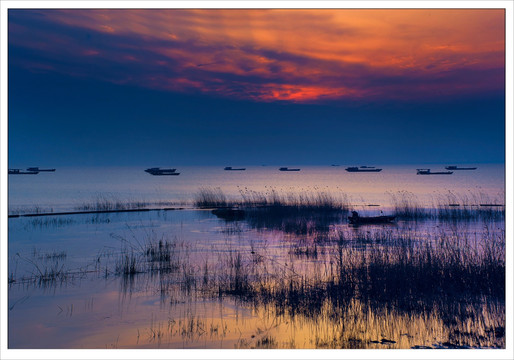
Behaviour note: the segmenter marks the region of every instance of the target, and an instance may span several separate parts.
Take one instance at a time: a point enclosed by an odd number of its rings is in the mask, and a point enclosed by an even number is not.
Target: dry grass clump
[[[212,208],[221,207],[234,206],[238,204],[231,202],[230,204],[227,200],[227,198],[223,192],[220,188],[215,188],[201,187],[195,195],[194,203],[197,207],[204,208]]]

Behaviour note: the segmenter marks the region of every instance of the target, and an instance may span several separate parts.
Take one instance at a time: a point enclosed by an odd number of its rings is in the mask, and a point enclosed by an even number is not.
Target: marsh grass
[[[186,296],[233,297],[241,301],[268,306],[273,305],[280,309],[279,313],[300,314],[306,317],[312,317],[320,314],[327,303],[336,308],[345,305],[354,298],[369,304],[386,304],[405,311],[416,311],[437,302],[438,306],[457,301],[472,302],[482,296],[503,299],[505,292],[505,232],[491,231],[481,235],[480,241],[473,235],[456,228],[452,233],[442,232],[425,241],[420,241],[415,234],[388,229],[364,232],[356,231],[334,231],[317,242],[301,241],[290,245],[291,264],[277,266],[270,257],[251,246],[251,251],[229,250],[214,263],[205,260],[202,265],[195,265],[190,258],[177,251],[177,244],[163,240],[147,244],[139,253],[132,251],[123,254],[116,268],[116,274],[132,276],[143,273],[177,274],[174,278]],[[295,271],[293,262],[310,259],[322,262],[324,271],[316,273],[310,272],[302,274]]]
[[[311,234],[329,230],[330,224],[342,221],[350,208],[348,198],[344,193],[338,200],[335,196],[324,192],[306,193],[280,193],[273,189],[263,192],[258,192],[246,189],[240,189],[241,200],[228,200],[220,188],[201,188],[195,198],[195,205],[202,208],[219,208],[212,211],[218,217],[228,221],[246,220],[252,228],[281,230],[288,233],[305,234]]]
[[[40,205],[32,205],[34,206],[29,206],[9,207],[9,215],[14,215],[33,214],[52,213],[54,208],[44,207]]]
[[[120,275],[127,276],[133,276],[136,274],[143,272],[143,268],[139,257],[132,251],[130,252],[126,252],[121,255],[115,267],[115,273]]]
[[[115,264],[114,273],[118,275],[131,276],[142,273],[161,274],[176,272],[180,268],[181,264],[177,251],[178,247],[176,239],[169,239],[164,236],[157,238],[155,233],[151,232],[146,234],[146,238],[142,241],[138,241],[133,243],[119,236],[114,236],[122,241],[123,247]]]
[[[433,220],[435,219],[443,221],[501,221],[505,219],[505,208],[503,204],[503,200],[493,199],[482,193],[456,194],[450,191],[445,194],[438,194],[430,207],[423,206],[415,194],[407,191],[400,191],[395,193],[389,192],[389,194],[396,218],[404,220]]]
[[[150,271],[154,272],[157,271],[161,273],[171,272],[176,271],[179,267],[179,261],[177,257],[176,251],[177,247],[177,242],[166,239],[161,239],[157,242],[148,242],[145,249],[146,257],[147,262],[150,264]]]
[[[402,227],[334,227],[330,225],[341,221],[341,217],[350,207],[323,194],[281,196],[272,192],[268,194],[253,193],[237,203],[230,203],[214,190],[213,202],[204,204],[210,206],[214,203],[235,206],[249,226],[259,230],[250,234],[249,244],[244,244],[243,231],[226,231],[223,236],[238,238],[236,243],[190,254],[188,245],[169,235],[143,230],[143,234],[132,232],[132,241],[117,235],[112,237],[121,241],[122,249],[111,255],[114,265],[104,273],[121,278],[121,292],[131,292],[137,288],[152,289],[161,296],[161,303],[171,305],[206,301],[235,304],[259,311],[296,323],[326,323],[330,330],[312,335],[315,346],[321,348],[368,348],[429,347],[434,348],[505,347],[505,232],[494,225],[495,218],[479,215],[480,231],[473,233],[461,223],[447,224],[437,232],[422,233]],[[188,314],[167,327],[152,323],[149,333],[152,341],[161,341],[173,333],[192,343],[221,330],[208,329],[208,324],[195,314]],[[67,257],[58,251],[43,254],[35,251],[36,270],[32,279],[46,285],[69,281],[71,273],[61,264]],[[252,339],[241,339],[240,347],[273,348],[283,346],[283,342],[271,332]],[[407,195],[405,214],[413,219],[429,219],[435,215],[419,210],[415,199]],[[268,243],[257,243],[266,229],[283,231],[273,250],[268,250]],[[235,220],[227,224],[237,229],[242,229]],[[463,218],[472,219],[467,213]]]
[[[226,197],[221,188],[215,188],[201,187],[195,195],[194,203],[197,207],[202,208],[224,207],[231,206],[236,206],[237,204],[233,202],[229,202]]]
[[[344,315],[342,311],[355,301],[362,303],[364,314],[369,311],[374,312],[385,307],[419,318],[436,315],[450,332],[445,335],[448,339],[428,346],[448,348],[484,346],[501,347],[504,343],[502,322],[488,318],[489,310],[484,310],[484,305],[503,301],[505,292],[505,237],[503,232],[489,232],[479,242],[466,232],[440,233],[429,241],[421,242],[409,235],[388,230],[369,233],[363,237],[362,233],[350,231],[333,232],[324,244],[318,243],[310,245],[292,246],[290,252],[297,258],[323,258],[325,266],[322,272],[295,273],[293,265],[272,268],[267,260],[256,264],[251,262],[251,257],[236,251],[226,258],[222,270],[209,286],[216,286],[220,297],[232,297],[255,307],[273,308],[276,315],[294,319],[300,317],[314,320],[320,316],[337,322]],[[319,341],[331,345],[354,347],[394,346],[403,341],[398,333],[394,339],[351,337]]]
[[[151,204],[143,201],[135,200],[122,200],[114,196],[104,195],[99,195],[92,201],[83,203],[75,207],[75,210],[84,211],[106,211],[119,210],[142,209],[147,207]]]
[[[76,275],[73,271],[66,269],[64,264],[56,260],[51,263],[39,264],[35,262],[29,260],[34,266],[34,271],[31,276],[26,276],[20,279],[12,279],[12,282],[19,282],[25,284],[32,284],[41,287],[50,287],[65,284],[72,278]]]

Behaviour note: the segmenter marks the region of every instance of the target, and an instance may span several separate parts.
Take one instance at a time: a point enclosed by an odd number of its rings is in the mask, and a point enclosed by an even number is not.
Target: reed
[[[121,275],[125,277],[128,276],[133,276],[139,273],[143,272],[142,266],[140,262],[139,257],[133,252],[120,254],[118,261],[115,266],[115,274]]]
[[[404,191],[400,191],[395,193],[388,193],[390,197],[394,212],[397,218],[403,220],[425,220],[429,219],[433,220],[450,221],[501,221],[505,219],[505,208],[502,201],[493,199],[482,193],[456,194],[450,191],[445,194],[438,194],[436,198],[431,206],[422,206],[417,196],[410,192]]]
[[[255,306],[273,307],[278,315],[285,314],[293,319],[298,316],[315,319],[320,316],[336,319],[341,315],[340,310],[345,308],[353,301],[359,301],[371,309],[390,307],[408,314],[428,315],[437,310],[449,327],[456,316],[465,323],[469,317],[480,317],[484,297],[489,303],[505,298],[505,238],[502,232],[494,232],[484,235],[483,242],[478,243],[465,232],[456,232],[450,235],[443,233],[436,236],[429,242],[420,242],[411,234],[404,235],[387,230],[369,234],[367,239],[372,244],[361,249],[363,237],[357,232],[334,232],[325,244],[317,244],[316,247],[324,247],[325,264],[330,264],[322,274],[307,273],[303,275],[296,274],[290,264],[288,268],[277,268],[270,273],[270,264],[261,264],[259,269],[254,269],[250,259],[235,251],[226,264],[225,276],[217,277],[221,297],[230,296]],[[501,334],[502,324],[498,323],[492,327],[482,329],[482,338],[475,334],[449,338],[448,344],[440,343],[440,347],[461,346],[471,346],[475,344],[501,344],[502,340],[497,335]],[[469,304],[467,310],[457,306],[462,302]],[[388,342],[375,340],[382,345]]]
[[[342,221],[350,207],[348,197],[344,194],[338,199],[332,195],[324,192],[306,193],[280,193],[273,189],[263,192],[258,192],[246,189],[240,189],[241,201],[233,200],[229,201],[220,188],[201,188],[197,195],[195,202],[196,206],[205,208],[212,207],[229,207],[229,209],[215,209],[212,213],[226,221],[246,220],[252,227],[262,229],[268,228],[281,230],[288,233],[305,234],[312,234],[317,232],[328,231],[330,224]]]
[[[135,200],[122,200],[115,196],[111,195],[111,196],[102,194],[95,197],[97,198],[90,202],[85,202],[75,207],[75,210],[84,211],[106,211],[119,210],[142,209],[147,207],[151,204],[143,201]]]
[[[419,220],[428,218],[432,215],[429,210],[421,206],[421,205],[417,197],[413,193],[406,191],[401,191],[394,193],[390,192],[388,193],[391,199],[391,203],[394,209],[395,216],[400,219],[413,220]]]
[[[233,206],[237,205],[236,203],[227,201],[227,198],[223,192],[220,188],[210,188],[204,187],[199,189],[195,195],[194,204],[198,207],[203,208],[222,207]]]

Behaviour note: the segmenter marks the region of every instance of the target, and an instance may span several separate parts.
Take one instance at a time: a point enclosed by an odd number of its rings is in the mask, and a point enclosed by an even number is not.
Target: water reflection
[[[13,348],[155,348],[446,348],[505,347],[505,245],[504,222],[487,219],[469,222],[452,222],[430,219],[415,221],[402,220],[391,226],[373,225],[354,228],[348,226],[342,214],[314,215],[287,209],[282,217],[325,225],[306,227],[307,231],[290,231],[283,221],[272,222],[269,211],[227,219],[207,211],[119,215],[110,217],[111,221],[92,222],[78,218],[62,227],[60,223],[29,227],[26,219],[14,219],[10,226],[9,346]],[[31,251],[24,239],[29,234],[40,239],[40,248]]]

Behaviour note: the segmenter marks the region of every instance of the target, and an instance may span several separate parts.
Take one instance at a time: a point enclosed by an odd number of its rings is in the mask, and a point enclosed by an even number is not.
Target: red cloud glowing
[[[73,76],[91,76],[113,82],[180,92],[196,92],[264,101],[316,102],[325,99],[413,99],[460,95],[504,90],[504,10],[457,9],[443,10],[331,10],[18,10],[10,12],[10,45],[33,50],[38,55],[17,64],[29,68],[51,68]]]

